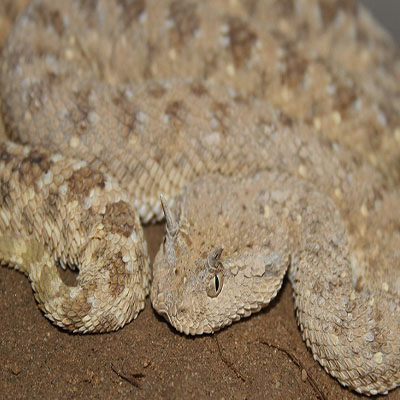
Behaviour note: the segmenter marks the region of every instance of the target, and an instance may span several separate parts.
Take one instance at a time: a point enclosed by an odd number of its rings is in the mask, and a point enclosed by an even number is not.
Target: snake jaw
[[[182,256],[176,259],[174,264],[170,264],[168,256],[161,247],[154,263],[154,276],[151,291],[151,297],[153,308],[161,315],[177,330],[188,335],[197,335],[215,332],[242,318],[247,317],[269,303],[275,296],[282,284],[282,279],[287,267],[285,260],[275,253],[263,256],[259,255],[255,262],[264,264],[265,272],[263,276],[249,275],[249,261],[251,257],[239,258],[227,257],[221,262],[222,246],[218,246],[206,256],[202,256],[192,250],[192,252],[177,251]]]
[[[188,334],[195,335],[215,332],[257,311],[268,304],[280,288],[288,264],[286,249],[278,235],[286,233],[284,226],[265,239],[255,230],[249,228],[256,223],[257,216],[250,213],[246,222],[248,231],[253,233],[245,236],[250,245],[241,244],[243,224],[235,224],[235,215],[229,215],[230,226],[229,234],[226,230],[226,224],[214,223],[219,220],[224,221],[220,210],[224,208],[222,192],[226,193],[231,182],[221,182],[216,192],[215,187],[203,186],[203,182],[193,184],[196,188],[197,196],[190,197],[185,193],[175,201],[173,209],[169,209],[166,199],[162,195],[161,200],[166,218],[166,236],[153,264],[153,279],[151,291],[151,298],[154,309],[179,331]],[[210,209],[197,199],[203,197],[210,198],[217,206]],[[192,193],[193,189],[189,188],[187,193]],[[206,192],[198,196],[201,190]],[[226,239],[228,233],[230,240]]]

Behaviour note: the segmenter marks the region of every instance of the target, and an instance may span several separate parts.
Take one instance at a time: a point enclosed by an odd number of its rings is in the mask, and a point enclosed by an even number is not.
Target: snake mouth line
[[[192,327],[185,326],[180,323],[178,319],[171,317],[165,304],[154,303],[153,307],[159,315],[165,318],[177,331],[186,335],[196,336],[206,334],[214,333],[214,329],[206,329],[199,327],[196,328]]]
[[[165,304],[161,304],[153,303],[153,307],[159,315],[163,317],[173,326],[175,326],[174,325],[169,315],[167,308]]]

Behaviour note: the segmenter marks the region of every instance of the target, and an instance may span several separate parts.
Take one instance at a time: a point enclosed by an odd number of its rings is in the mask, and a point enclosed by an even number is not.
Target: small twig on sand
[[[226,358],[223,353],[217,337],[217,335],[213,335],[213,337],[217,345],[218,351],[221,359],[236,375],[236,376],[244,382],[246,382],[246,378],[243,375],[233,364],[233,363]]]
[[[259,343],[282,352],[287,355],[290,360],[301,370],[302,376],[306,375],[306,378],[309,383],[313,389],[316,393],[317,397],[322,400],[327,400],[327,398],[324,394],[319,388],[316,382],[308,372],[304,366],[298,358],[290,351],[281,347],[278,345],[273,344],[263,340],[259,340]],[[303,374],[304,370],[306,374]]]
[[[133,386],[140,389],[140,384],[138,383],[138,379],[145,377],[145,375],[141,373],[129,374],[125,374],[121,372],[111,363],[110,366],[111,366],[111,370],[121,379],[127,382]]]

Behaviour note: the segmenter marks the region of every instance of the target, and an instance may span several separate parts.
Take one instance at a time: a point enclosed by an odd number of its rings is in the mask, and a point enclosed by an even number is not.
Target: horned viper
[[[39,1],[32,3],[13,29],[3,53],[0,80],[3,115],[10,140],[0,146],[0,256],[2,263],[18,268],[29,276],[40,308],[55,324],[74,332],[102,332],[118,329],[137,316],[150,289],[149,259],[140,223],[167,218],[167,232],[153,269],[151,297],[154,308],[182,333],[197,334],[213,332],[266,306],[278,291],[287,268],[293,288],[297,319],[307,345],[324,368],[346,386],[367,394],[384,393],[400,384],[399,223],[399,89],[400,65],[396,47],[364,10],[351,1],[305,0],[297,1],[249,0],[183,1]],[[77,287],[66,286],[58,276],[57,265],[79,268]]]

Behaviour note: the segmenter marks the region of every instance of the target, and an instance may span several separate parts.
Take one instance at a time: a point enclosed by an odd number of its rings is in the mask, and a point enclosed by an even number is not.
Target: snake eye
[[[223,283],[223,278],[222,273],[218,272],[210,279],[207,290],[207,295],[210,297],[214,297],[218,296],[222,289]]]
[[[218,275],[215,275],[214,279],[215,283],[215,291],[218,292],[219,290],[220,285]]]

